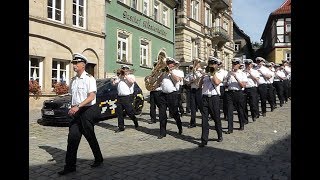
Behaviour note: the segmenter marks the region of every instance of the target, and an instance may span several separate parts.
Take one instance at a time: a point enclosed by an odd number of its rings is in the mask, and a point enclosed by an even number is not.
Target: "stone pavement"
[[[201,179],[215,180],[230,179],[242,180],[253,179],[291,179],[291,103],[290,101],[282,107],[279,107],[272,112],[268,112],[266,117],[261,116],[255,123],[249,118],[249,124],[245,125],[245,131],[238,131],[239,125],[237,117],[235,115],[234,134],[223,134],[224,142],[216,142],[217,135],[214,129],[214,122],[210,120],[211,129],[209,133],[209,141],[207,147],[199,148],[201,133],[201,124],[200,113],[197,114],[197,127],[190,129],[186,128],[191,116],[187,115],[182,117],[183,127],[183,135],[178,135],[174,119],[168,119],[167,132],[167,138],[157,139],[159,132],[159,123],[153,124],[148,124],[149,119],[149,103],[146,102],[143,112],[139,120],[139,128],[135,129],[131,120],[125,120],[126,128],[125,132],[113,133],[117,126],[117,119],[115,118],[99,122],[94,128],[104,157],[104,165],[96,168],[91,168],[89,164],[93,162],[93,155],[87,142],[83,136],[78,151],[77,171],[65,176],[60,176],[56,173],[63,169],[67,143],[68,127],[56,127],[39,125],[36,120],[40,118],[40,108],[33,108],[29,110],[29,179],[35,180],[40,179],[46,180],[51,179],[96,179],[100,180],[117,179],[144,179],[148,180],[159,179],[167,180],[172,179],[176,180]],[[226,131],[227,121],[222,120],[223,129]]]

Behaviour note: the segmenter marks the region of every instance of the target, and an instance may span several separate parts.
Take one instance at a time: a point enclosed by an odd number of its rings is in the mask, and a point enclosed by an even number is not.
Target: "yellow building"
[[[285,2],[277,9],[270,14],[262,35],[261,39],[263,40],[263,44],[257,55],[264,57],[267,61],[277,63],[279,64],[282,63],[282,60],[287,60],[291,61],[291,0],[285,0]]]
[[[76,52],[84,54],[90,60],[86,70],[96,78],[104,78],[104,46],[105,34],[104,30],[105,14],[105,1],[95,0],[55,0],[39,1],[29,0],[29,80],[33,79],[38,81],[41,87],[42,94],[53,94],[53,85],[57,82],[64,81],[68,84],[70,80],[74,75],[74,71],[70,62],[72,59],[72,54]]]

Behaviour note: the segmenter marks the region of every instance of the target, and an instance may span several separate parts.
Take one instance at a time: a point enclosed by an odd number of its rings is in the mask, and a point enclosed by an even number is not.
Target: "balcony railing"
[[[231,0],[212,0],[213,6],[213,7],[217,9],[222,10],[229,8],[231,6],[230,1]]]
[[[230,41],[230,37],[227,31],[228,30],[223,29],[221,26],[218,26],[211,28],[211,36],[217,38],[219,38],[219,41]]]

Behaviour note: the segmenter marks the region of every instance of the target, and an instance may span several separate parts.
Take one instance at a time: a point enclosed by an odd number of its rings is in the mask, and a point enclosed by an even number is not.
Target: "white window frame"
[[[125,34],[121,33],[118,33],[117,40],[117,61],[128,63],[130,61],[128,60],[129,54],[129,36]],[[123,48],[125,45],[125,51]],[[125,59],[122,58],[125,57]],[[119,57],[120,54],[120,59]],[[120,48],[119,46],[120,44]]]
[[[277,43],[291,43],[291,40],[289,32],[291,32],[291,18],[279,18],[281,19],[277,19],[276,25],[277,37]],[[289,31],[287,30],[290,29]]]
[[[285,54],[285,60],[291,61],[291,51],[286,51]]]
[[[60,82],[64,81],[67,84],[69,84],[69,74],[70,62],[66,61],[68,60],[53,59],[52,62],[52,66],[51,83],[51,88],[53,89],[54,84],[53,83],[54,80],[56,80],[56,82]],[[53,77],[53,71],[56,71],[57,73],[57,77]],[[55,68],[53,67],[53,63],[56,62],[57,62],[57,67]],[[62,69],[61,64],[64,63],[65,63],[65,69]],[[63,75],[61,75],[61,73],[64,74],[65,77],[63,79]]]
[[[39,87],[40,85],[42,90],[43,88],[43,58],[41,57],[30,56],[29,59],[29,80],[34,79],[32,80],[36,80],[39,84]],[[32,66],[31,60],[32,61],[38,61],[37,66]],[[37,69],[38,70],[38,74],[36,71],[33,71]]]
[[[150,12],[149,7],[150,9],[150,4],[149,0],[144,0],[143,3],[143,13],[148,16],[149,16]]]
[[[199,4],[200,4],[198,0],[192,0],[191,4],[190,8],[191,6],[191,18],[197,21],[199,21]]]
[[[237,42],[234,43],[234,48],[235,52],[239,52],[241,47],[241,43]]]
[[[153,12],[154,18],[154,20],[159,22],[160,16],[159,18],[160,8],[160,3],[157,1],[155,1],[154,4]]]
[[[210,29],[212,26],[212,13],[210,8],[208,7],[206,7],[205,10],[205,26],[209,27]]]
[[[166,26],[168,26],[168,21],[169,17],[168,19],[169,12],[168,14],[169,10],[168,8],[164,6],[162,12],[162,23]]]
[[[47,0],[47,18],[54,21],[62,23],[64,23],[64,10],[65,12],[64,5],[64,0]],[[60,11],[61,15],[60,14],[61,19],[59,20],[56,19],[56,11]],[[61,7],[61,9],[56,8],[57,1],[60,1]],[[48,14],[49,16],[49,8],[53,9],[52,10],[51,16],[53,17],[49,18]],[[49,1],[53,2],[52,3],[52,7],[50,6],[49,5]]]
[[[228,32],[229,32],[229,21],[226,19],[223,20],[223,24],[222,28]]]
[[[140,46],[140,64],[141,66],[150,67],[150,63],[151,64],[149,55],[150,53],[149,54],[150,48],[150,43],[148,41],[142,40],[141,39]],[[145,55],[143,54],[144,50],[146,54]]]
[[[76,11],[74,15],[74,12],[72,12],[73,16],[72,15],[72,20],[73,26],[83,28],[87,27],[86,26],[86,0],[83,0],[83,5],[84,6],[80,5],[80,0],[76,0],[76,2],[71,5],[76,6]],[[83,20],[83,26],[79,25],[80,18],[84,19]],[[80,10],[81,6],[83,10],[83,14],[84,15],[80,16]],[[74,22],[74,17],[75,19],[75,25]]]
[[[192,42],[191,55],[191,59],[198,58],[199,56],[198,47],[200,46],[197,44],[195,39],[193,39]]]

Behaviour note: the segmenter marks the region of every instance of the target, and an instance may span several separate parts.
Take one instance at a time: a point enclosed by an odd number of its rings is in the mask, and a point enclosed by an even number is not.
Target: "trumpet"
[[[205,70],[206,75],[210,76],[214,76],[217,71],[219,71],[219,69],[215,69],[217,68],[207,66]]]
[[[125,69],[119,68],[121,69],[114,70],[114,73],[116,73],[118,77],[119,76],[123,76],[127,74],[131,74],[134,73],[135,70],[133,69]]]

